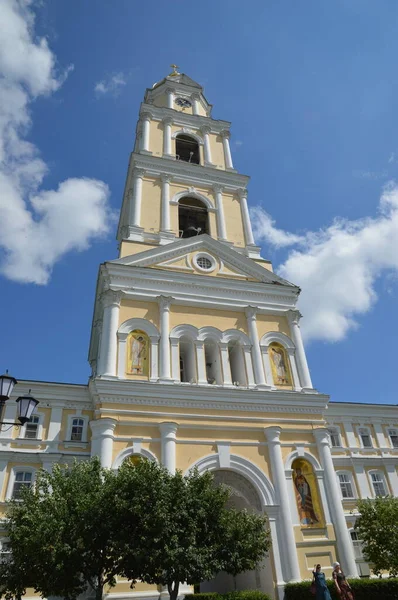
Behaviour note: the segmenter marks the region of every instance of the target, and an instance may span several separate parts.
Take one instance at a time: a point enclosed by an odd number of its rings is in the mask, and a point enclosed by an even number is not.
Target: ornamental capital
[[[135,167],[133,173],[133,177],[137,179],[138,178],[142,178],[145,176],[146,172],[144,169]]]
[[[196,92],[192,94],[191,95],[191,99],[194,100],[200,100],[200,94]]]
[[[149,120],[153,118],[153,114],[149,111],[148,110],[141,112],[140,117],[144,120]]]
[[[162,122],[164,126],[168,125],[172,125],[173,123],[173,118],[168,116],[162,119]]]
[[[224,189],[224,187],[222,185],[216,184],[214,186],[213,184],[213,189],[214,193],[222,193]]]
[[[250,305],[245,308],[245,313],[247,317],[251,319],[255,319],[256,317],[257,312],[258,308],[254,306],[250,306]]]
[[[299,310],[295,309],[296,310],[290,310],[287,312],[290,323],[299,326],[300,319],[302,318],[302,315]]]
[[[201,132],[205,135],[210,133],[211,132],[211,128],[208,126],[202,126],[201,128]]]
[[[266,437],[268,442],[273,443],[280,443],[280,440],[281,428],[277,426],[269,426],[271,427],[267,427],[264,429],[264,433]]]
[[[120,306],[120,303],[123,296],[123,292],[109,289],[108,290],[104,292],[101,296],[101,301],[104,308],[107,308],[113,306]]]
[[[230,131],[226,129],[225,129],[220,132],[220,136],[223,138],[225,138],[229,139],[230,137]]]
[[[162,183],[170,183],[172,180],[172,176],[167,174],[161,174],[160,178]]]
[[[171,305],[172,299],[172,298],[173,297],[160,295],[157,299],[158,299],[159,306],[162,311],[164,311],[169,310]]]
[[[244,188],[239,188],[237,191],[238,195],[241,200],[243,199],[247,199],[247,190]]]

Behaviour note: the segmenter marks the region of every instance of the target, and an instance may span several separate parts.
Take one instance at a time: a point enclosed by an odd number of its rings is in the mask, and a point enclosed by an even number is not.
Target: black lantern
[[[7,399],[8,400],[17,381],[15,378],[9,375],[7,369],[6,373],[0,376],[0,402],[4,403]]]
[[[22,426],[29,421],[35,408],[38,404],[40,402],[30,395],[30,389],[27,395],[18,397],[16,401],[18,406],[18,419]]]

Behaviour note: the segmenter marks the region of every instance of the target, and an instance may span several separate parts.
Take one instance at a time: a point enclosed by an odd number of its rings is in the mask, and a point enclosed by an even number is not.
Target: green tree
[[[166,585],[172,600],[177,599],[180,581],[192,585],[201,581],[212,579],[220,570],[236,574],[242,570],[253,569],[263,557],[270,544],[263,517],[227,510],[226,504],[230,496],[229,490],[222,486],[215,486],[211,473],[200,474],[195,470],[185,478],[179,471],[174,475],[165,476],[163,480],[164,488],[158,490],[158,503],[155,511],[156,535],[148,535],[148,531],[143,534],[148,542],[146,555],[141,564],[141,580],[151,584]],[[130,557],[127,542],[123,559],[123,575],[132,580],[131,566],[134,560],[134,552]],[[127,540],[130,536],[128,517],[126,517],[123,535]],[[225,548],[230,543],[237,543],[237,552]]]
[[[137,470],[133,465],[125,464],[116,472],[101,468],[98,458],[77,463],[70,467],[55,466],[52,473],[40,472],[34,487],[24,490],[22,501],[11,501],[8,512],[7,535],[10,541],[12,560],[0,570],[0,583],[4,594],[19,595],[29,586],[46,598],[50,595],[61,596],[68,600],[73,600],[89,586],[93,589],[98,600],[102,598],[104,586],[114,587],[120,568],[120,546],[117,534],[123,526],[118,508],[118,497],[121,486],[131,480],[128,486],[132,503],[136,505],[143,501],[142,489],[137,484]],[[140,465],[141,479],[148,475],[145,493],[154,495],[162,472],[149,464]],[[130,531],[139,529],[138,517],[130,514]],[[134,569],[135,561],[131,566],[131,579],[135,580],[139,574]],[[130,546],[139,544],[139,539],[132,538],[129,542]],[[149,484],[153,486],[151,492],[147,491]],[[130,547],[130,555],[134,553]]]
[[[398,576],[398,498],[386,496],[373,499],[360,500],[358,503],[358,508],[360,515],[355,524],[355,529],[363,543],[363,552],[366,560],[373,564],[373,572],[377,575],[384,571],[388,571],[391,576]]]

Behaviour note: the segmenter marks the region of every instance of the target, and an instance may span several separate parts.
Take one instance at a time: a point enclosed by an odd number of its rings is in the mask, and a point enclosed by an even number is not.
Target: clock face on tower
[[[179,97],[177,99],[176,97],[175,103],[179,106],[183,108],[190,108],[192,105],[190,101],[188,99]]]

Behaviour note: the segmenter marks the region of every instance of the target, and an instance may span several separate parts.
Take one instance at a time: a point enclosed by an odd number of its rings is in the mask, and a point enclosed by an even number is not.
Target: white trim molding
[[[141,456],[156,463],[159,462],[157,458],[153,453],[146,449],[141,447],[141,440],[133,441],[133,445],[119,452],[115,458],[112,465],[112,469],[116,470],[121,466],[123,462],[131,456]]]

